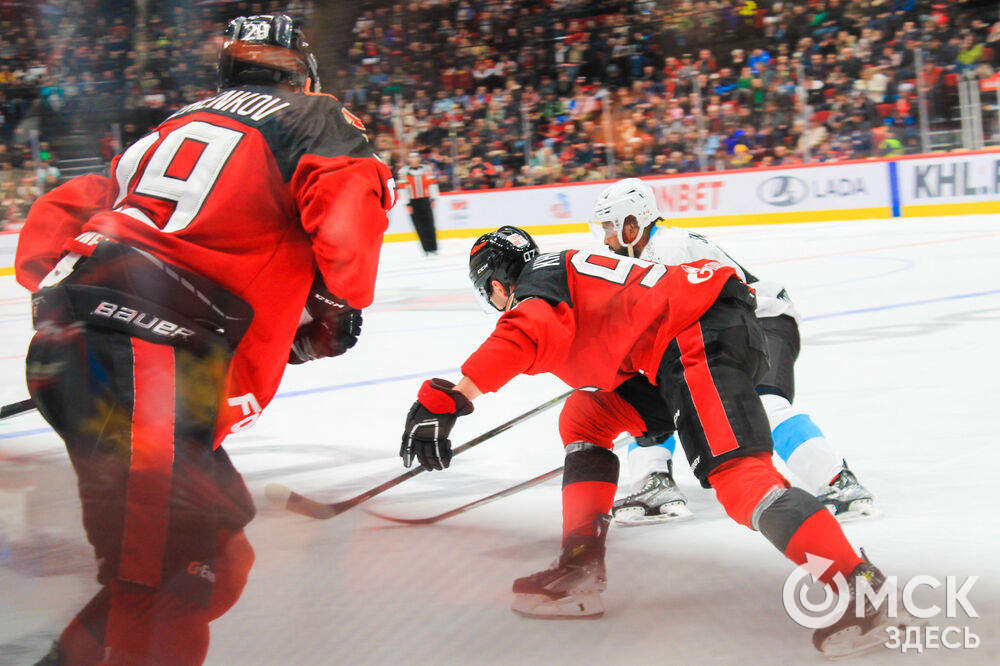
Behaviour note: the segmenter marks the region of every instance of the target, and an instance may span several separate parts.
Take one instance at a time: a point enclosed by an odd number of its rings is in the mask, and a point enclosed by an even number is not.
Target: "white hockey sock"
[[[654,446],[639,446],[634,443],[629,445],[627,461],[633,492],[639,490],[647,476],[655,472],[669,472],[668,463],[671,459],[676,443],[676,439],[672,436],[662,443]]]
[[[822,433],[809,416],[796,408],[783,397],[771,394],[766,394],[761,396],[772,430],[775,451],[810,492],[817,493],[825,489],[843,468],[842,457],[835,452]]]

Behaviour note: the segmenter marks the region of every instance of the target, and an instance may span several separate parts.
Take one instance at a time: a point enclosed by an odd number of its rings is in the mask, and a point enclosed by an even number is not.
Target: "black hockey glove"
[[[330,293],[323,282],[321,275],[318,272],[305,307],[313,320],[299,327],[290,351],[288,364],[298,364],[322,358],[339,356],[355,345],[361,332],[362,320],[361,311],[350,307],[347,303]]]
[[[448,437],[453,426],[458,417],[472,413],[473,405],[463,394],[455,390],[453,383],[443,379],[435,378],[424,382],[418,393],[418,398],[408,413],[400,451],[404,466],[409,468],[415,456],[425,470],[441,470],[449,467],[452,456],[451,442]]]

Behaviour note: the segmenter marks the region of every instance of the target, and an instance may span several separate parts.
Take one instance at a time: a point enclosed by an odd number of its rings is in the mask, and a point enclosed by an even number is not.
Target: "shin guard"
[[[614,451],[585,442],[575,442],[566,446],[565,470],[563,476],[563,542],[570,534],[585,535],[594,533],[594,520],[597,515],[610,514],[616,491],[619,468],[619,460]]]
[[[754,523],[764,536],[794,563],[801,565],[807,563],[807,555],[819,556],[833,562],[819,578],[828,584],[838,571],[846,577],[863,561],[847,540],[840,525],[833,516],[814,496],[799,488],[789,488],[769,493],[754,513]]]

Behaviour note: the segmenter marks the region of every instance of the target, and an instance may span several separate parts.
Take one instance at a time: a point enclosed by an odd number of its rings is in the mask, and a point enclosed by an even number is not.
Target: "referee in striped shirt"
[[[439,191],[433,168],[430,164],[421,163],[421,154],[415,151],[408,154],[409,164],[400,170],[398,180],[400,198],[406,205],[422,247],[427,255],[437,254],[437,242],[433,211],[433,201],[437,198]]]

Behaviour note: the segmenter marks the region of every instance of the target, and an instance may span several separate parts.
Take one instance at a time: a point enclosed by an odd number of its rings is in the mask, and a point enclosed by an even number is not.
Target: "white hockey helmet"
[[[640,232],[655,222],[660,216],[653,191],[646,183],[637,178],[625,178],[614,183],[601,192],[595,205],[593,219],[590,223],[591,231],[602,244],[607,232],[613,228],[617,234],[618,241],[624,247],[631,247],[638,240],[638,236],[632,243],[626,243],[622,236],[622,230],[628,217],[633,216]]]

